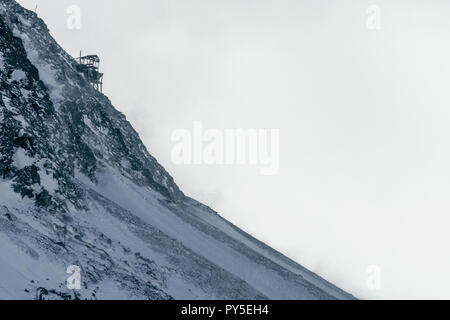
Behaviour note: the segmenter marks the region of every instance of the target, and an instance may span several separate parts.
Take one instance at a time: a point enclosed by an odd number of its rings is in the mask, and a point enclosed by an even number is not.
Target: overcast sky
[[[47,23],[53,36],[70,54],[97,53],[102,59],[101,68],[105,75],[104,92],[136,128],[149,150],[174,177],[185,193],[210,205],[226,218],[300,263],[360,298],[450,298],[450,251],[450,45],[450,1],[392,0],[388,1],[314,0],[139,0],[121,1],[99,0],[20,0],[30,10],[38,4],[37,12]],[[261,176],[258,168],[250,166],[177,166],[171,161],[172,133],[179,128],[191,129],[195,120],[202,120],[204,127],[222,129],[247,128],[280,130],[280,172],[273,176]],[[77,4],[81,9],[81,30],[67,29],[67,7]],[[381,10],[381,30],[372,30],[367,27],[367,7],[377,4]],[[378,291],[367,285],[369,266],[377,266],[381,272],[381,286]]]

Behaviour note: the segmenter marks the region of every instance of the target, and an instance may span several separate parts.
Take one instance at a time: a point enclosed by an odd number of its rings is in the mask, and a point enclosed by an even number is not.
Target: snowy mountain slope
[[[235,227],[209,208],[184,195],[167,172],[149,153],[125,117],[115,109],[106,97],[93,89],[76,69],[76,63],[51,37],[44,22],[12,0],[0,0],[0,294],[0,299],[173,299],[349,299],[353,297]],[[66,288],[66,270],[69,265],[81,266],[83,288],[74,292]]]

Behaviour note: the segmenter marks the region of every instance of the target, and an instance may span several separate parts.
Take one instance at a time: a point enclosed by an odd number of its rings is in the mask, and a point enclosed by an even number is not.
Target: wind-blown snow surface
[[[0,0],[0,161],[0,299],[267,299],[349,299],[353,297],[235,227],[206,206],[184,196],[171,177],[148,152],[131,126],[106,97],[94,90],[75,69],[76,62],[56,44],[43,22],[32,12],[25,10],[12,0]],[[66,270],[69,265],[81,266],[82,290],[72,291],[66,288]]]

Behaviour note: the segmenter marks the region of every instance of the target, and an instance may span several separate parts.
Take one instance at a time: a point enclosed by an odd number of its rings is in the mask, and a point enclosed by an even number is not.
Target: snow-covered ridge
[[[266,299],[349,299],[353,297],[232,225],[206,206],[186,197],[163,167],[150,155],[137,134],[122,114],[115,109],[107,97],[93,89],[76,69],[74,59],[63,50],[50,35],[44,22],[34,13],[24,9],[13,0],[0,0],[0,253],[0,298],[25,299],[117,299]],[[69,265],[81,266],[83,287],[78,291],[68,290],[65,284],[67,277],[66,270]]]

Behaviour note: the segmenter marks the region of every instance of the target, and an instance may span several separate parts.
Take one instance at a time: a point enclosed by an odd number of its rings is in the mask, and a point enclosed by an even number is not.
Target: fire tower
[[[96,55],[92,55],[82,56],[80,51],[80,56],[76,59],[78,63],[77,70],[85,76],[85,77],[94,88],[102,93],[103,85],[103,75],[105,74],[99,72],[100,58]]]

